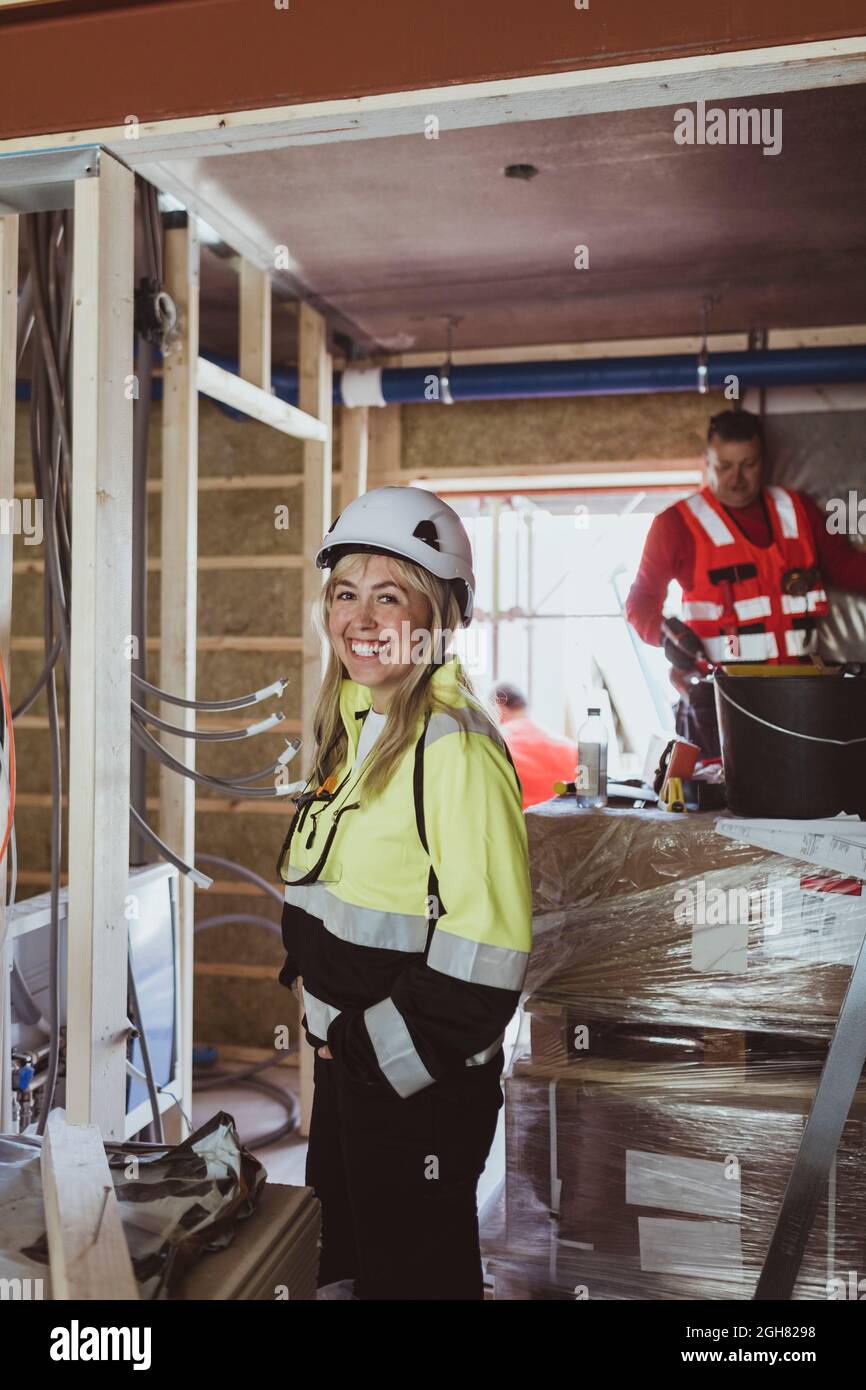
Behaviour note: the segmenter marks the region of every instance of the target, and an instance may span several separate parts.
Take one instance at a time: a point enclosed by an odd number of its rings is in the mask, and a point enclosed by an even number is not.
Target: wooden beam
[[[106,1139],[124,1137],[127,1023],[127,920],[125,911],[129,880],[130,693],[132,457],[133,288],[134,181],[130,171],[103,152],[98,177],[76,180],[73,285],[72,583],[69,835],[69,889],[66,1111],[72,1123],[97,1123]]]
[[[69,1125],[58,1110],[49,1115],[42,1146],[41,1163],[46,1229],[50,1263],[52,1299],[68,1301],[136,1301],[140,1298],[101,1133],[96,1125]]]
[[[326,323],[324,317],[306,303],[302,303],[299,318],[299,403],[302,409],[323,423],[326,431],[324,443],[311,441],[304,444],[304,476],[302,553],[304,557],[302,619],[303,646],[301,684],[302,755],[304,765],[309,765],[315,750],[312,717],[315,700],[321,685],[325,664],[325,653],[311,622],[312,610],[320,598],[325,573],[315,566],[315,555],[331,522],[332,486],[331,430],[332,420],[332,364],[327,349]],[[302,1039],[300,1074],[301,1107],[300,1134],[308,1135],[312,1103],[313,1052]]]
[[[386,474],[399,474],[402,468],[402,443],[401,436],[402,408],[399,404],[372,409],[369,419],[369,435],[367,481],[367,490],[371,490],[384,484]]]
[[[321,419],[293,406],[266,392],[204,358],[198,358],[198,390],[203,393],[281,432],[299,439],[324,442],[326,433]]]
[[[166,358],[164,366],[162,421],[162,467],[160,625],[160,687],[187,700],[196,699],[197,615],[198,438],[199,288],[199,243],[193,218],[186,226],[169,228],[165,235],[165,288],[179,308],[183,334],[176,350]],[[179,967],[178,1008],[179,1068],[183,1110],[190,1115],[192,1096],[192,1031],[194,964],[194,889],[188,878],[181,874],[178,884]],[[195,784],[162,766],[159,771],[159,835],[188,864],[195,860]],[[189,767],[195,767],[195,741],[162,733],[163,747]],[[161,717],[185,729],[195,729],[195,711],[161,703]],[[179,1110],[172,1140],[185,1138],[188,1128]]]
[[[563,51],[573,51],[571,41],[552,50],[549,71],[544,63],[527,64],[524,50],[519,67],[509,60],[496,70],[513,76],[459,77],[451,61],[444,86],[428,70],[411,74],[417,84],[384,80],[370,95],[357,89],[355,52],[350,96],[321,98],[293,93],[293,105],[236,101],[236,109],[220,107],[219,101],[196,107],[206,115],[173,114],[166,119],[143,119],[134,142],[129,140],[129,124],[106,123],[83,116],[77,123],[59,117],[48,123],[51,133],[30,135],[18,132],[0,143],[0,153],[56,149],[59,144],[116,144],[142,172],[145,161],[180,161],[200,154],[202,145],[214,155],[284,147],[413,134],[423,128],[424,114],[437,113],[446,131],[679,104],[701,97],[708,102],[862,83],[866,72],[866,46],[863,37],[793,38],[797,20],[794,14],[788,36],[751,33],[752,48],[738,48],[733,26],[721,52],[717,32],[696,46],[693,56],[671,56],[670,39],[661,59],[647,45],[637,57],[631,44],[624,45],[634,60],[623,63],[607,25],[603,25],[604,42],[595,58],[584,47],[575,61],[587,65],[564,71]],[[169,110],[184,74],[183,60],[190,45],[198,42],[196,35],[176,46],[177,69]],[[492,71],[489,35],[466,47],[484,54],[485,75]],[[201,181],[200,197],[210,196],[219,208],[219,191],[210,179]],[[236,226],[238,207],[222,207],[224,219]],[[336,91],[332,57],[327,75],[328,92]],[[103,30],[107,20],[96,11],[89,18]],[[498,28],[509,29],[499,6]],[[515,29],[525,50],[525,33],[517,23]],[[201,16],[187,20],[201,30]],[[104,96],[104,62],[99,94]],[[377,15],[382,32],[388,32],[386,23]],[[211,222],[217,232],[224,232],[218,221]],[[442,51],[438,36],[432,50]],[[91,41],[93,52],[105,46]],[[79,23],[85,45],[90,41]],[[244,38],[249,46],[249,21]],[[20,124],[20,100],[15,110]],[[39,114],[46,114],[44,97]]]
[[[0,217],[0,418],[5,422],[0,433],[0,497],[11,498],[15,495],[14,472],[15,446],[15,390],[17,337],[18,217]],[[3,858],[0,868],[0,1133],[10,1133],[12,1128],[10,1059],[11,1021],[9,980],[10,950],[6,940],[6,891],[7,857]],[[13,535],[4,531],[0,535],[0,654],[6,675],[7,687],[12,687],[10,670],[13,569]],[[0,799],[0,820],[4,826],[8,815],[8,799],[5,794]],[[4,737],[8,748],[9,735],[7,730]]]
[[[241,257],[239,284],[240,306],[239,366],[240,377],[269,394],[271,390],[271,286],[269,273]]]
[[[265,636],[221,636],[199,637],[196,641],[196,650],[203,652],[226,651],[261,652],[297,652],[303,650],[303,639],[299,637]],[[44,648],[44,641],[41,637],[12,637],[11,645],[12,651],[42,652]],[[163,645],[161,638],[147,638],[146,646],[148,651],[160,651]],[[178,723],[177,717],[173,717],[172,722]]]
[[[369,427],[369,408],[365,406],[341,408],[341,472],[340,505],[342,509],[367,490]]]
[[[213,977],[256,980],[276,983],[280,967],[276,965],[267,965],[233,962],[208,962],[198,962],[195,967],[195,974],[202,977]]]
[[[302,557],[298,555],[270,554],[272,555],[233,555],[199,556],[197,566],[199,572],[217,572],[259,570],[290,570],[302,568]],[[44,562],[40,560],[21,560],[13,562],[13,574],[44,574]],[[162,566],[161,556],[148,558],[148,573],[161,573]]]

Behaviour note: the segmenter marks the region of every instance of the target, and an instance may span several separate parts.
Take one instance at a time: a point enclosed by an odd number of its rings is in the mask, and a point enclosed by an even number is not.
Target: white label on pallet
[[[708,924],[695,921],[692,927],[692,940],[691,965],[693,970],[702,972],[744,974],[747,970],[747,953],[749,926],[748,920],[734,920],[721,923]]]
[[[780,909],[764,927],[762,948],[764,955],[794,958],[803,961],[853,966],[862,942],[866,923],[866,902],[860,881],[812,872],[801,877],[781,876],[769,880],[773,895],[779,901]]]
[[[626,1150],[626,1203],[738,1220],[740,1216],[740,1179],[738,1171],[729,1175],[728,1165],[724,1162],[642,1151]]]
[[[727,1279],[739,1278],[743,1273],[740,1223],[716,1221],[692,1221],[638,1217],[641,1269],[646,1272],[682,1275],[695,1275],[706,1278]]]

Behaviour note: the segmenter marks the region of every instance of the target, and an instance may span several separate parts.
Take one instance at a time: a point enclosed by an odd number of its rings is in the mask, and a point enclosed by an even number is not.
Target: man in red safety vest
[[[707,482],[702,489],[660,513],[650,527],[636,579],[626,600],[626,618],[647,644],[662,645],[672,666],[671,679],[681,696],[676,715],[676,731],[700,746],[705,756],[719,756],[719,745],[712,685],[698,677],[699,662],[797,663],[809,659],[816,646],[818,621],[829,609],[824,583],[866,595],[866,551],[855,550],[843,535],[829,532],[825,517],[809,497],[782,487],[763,485],[764,436],[761,418],[742,410],[728,410],[710,419],[706,454]],[[662,608],[672,579],[683,587],[682,619],[663,619]]]
[[[491,702],[516,769],[521,784],[524,808],[552,799],[555,781],[574,782],[578,758],[578,746],[568,740],[551,736],[529,718],[526,698],[514,685],[503,682],[495,687],[491,695]]]

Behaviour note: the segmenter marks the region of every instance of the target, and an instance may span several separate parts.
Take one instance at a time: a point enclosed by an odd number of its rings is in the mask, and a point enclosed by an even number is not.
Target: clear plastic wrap
[[[739,1031],[770,1036],[766,1046],[777,1053],[785,1048],[770,1037],[829,1040],[866,927],[866,902],[859,882],[803,862],[734,842],[715,832],[716,814],[615,811],[589,814],[551,804],[544,814],[527,814],[533,882],[534,946],[526,982],[528,1011],[533,1017],[533,1058],[547,1061],[593,1051],[593,1023],[655,1025],[657,1043],[668,1029],[682,1040],[689,1030]],[[611,1054],[651,1059],[645,1050]],[[574,1033],[582,1025],[589,1029],[589,1042]]]
[[[850,975],[866,929],[866,901],[860,881],[727,839],[714,830],[717,815],[615,810],[587,813],[561,801],[528,813],[535,933],[518,1057],[506,1084],[506,1226],[503,1238],[487,1248],[498,1298],[749,1299],[754,1292]],[[866,1085],[864,1081],[849,1116],[805,1254],[794,1298],[846,1297],[866,1273]]]
[[[487,1251],[497,1299],[750,1299],[763,1265],[816,1082],[790,1076],[743,1084],[737,1069],[708,1069],[692,1064],[656,1068],[652,1075],[616,1062],[548,1070],[519,1064],[506,1084],[506,1228],[504,1239]],[[866,1089],[862,1087],[845,1127],[827,1190],[819,1206],[794,1291],[794,1299],[844,1298],[866,1273]]]

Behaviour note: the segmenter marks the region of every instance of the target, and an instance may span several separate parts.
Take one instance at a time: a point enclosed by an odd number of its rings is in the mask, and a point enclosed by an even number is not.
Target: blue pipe
[[[697,356],[688,354],[677,355],[452,366],[448,380],[454,402],[689,391],[697,390]],[[866,346],[833,347],[720,353],[708,359],[708,385],[722,389],[730,376],[738,379],[740,394],[744,388],[859,383],[866,381]],[[387,404],[423,403],[441,398],[430,386],[437,381],[438,367],[384,368],[381,373],[382,394]],[[271,374],[275,395],[296,406],[298,401],[298,375],[295,370],[275,369]],[[207,353],[203,355],[227,370],[237,371],[237,361]],[[342,406],[341,373],[334,377],[333,402]],[[16,382],[16,399],[29,400],[29,382]],[[161,380],[154,380],[154,398],[161,396]],[[227,412],[242,419],[235,410]]]
[[[449,389],[454,400],[493,400],[659,392],[693,391],[697,390],[697,359],[694,354],[662,357],[637,357],[453,366],[449,373]],[[728,376],[736,376],[742,388],[866,382],[866,346],[721,353],[708,358],[708,382],[711,387],[724,388]],[[382,377],[383,394],[387,403],[422,403],[429,397],[429,382],[435,368],[383,369]]]

